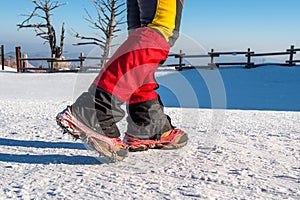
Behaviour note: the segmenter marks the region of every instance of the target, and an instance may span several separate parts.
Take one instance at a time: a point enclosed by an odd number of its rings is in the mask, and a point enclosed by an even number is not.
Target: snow
[[[17,72],[17,69],[6,66],[4,66],[4,71],[1,72]],[[1,68],[2,71],[2,64],[0,68]]]
[[[90,83],[95,77],[97,73],[87,73],[77,74],[73,73],[35,74],[29,73],[19,74],[14,72],[0,71],[0,147],[0,168],[1,172],[0,193],[1,199],[156,199],[300,199],[300,193],[300,126],[299,99],[300,71],[298,67],[289,68],[271,67],[252,69],[231,68],[220,70],[191,70],[179,72],[168,70],[159,70],[156,75],[158,82],[162,85],[159,91],[166,106],[166,111],[172,118],[173,123],[187,132],[190,139],[186,147],[173,151],[152,150],[145,152],[131,153],[124,161],[116,163],[102,163],[95,153],[89,150],[79,141],[73,141],[70,136],[62,134],[54,120],[56,114],[74,101],[81,92],[87,89]],[[118,125],[122,133],[126,130],[126,121],[122,120]]]

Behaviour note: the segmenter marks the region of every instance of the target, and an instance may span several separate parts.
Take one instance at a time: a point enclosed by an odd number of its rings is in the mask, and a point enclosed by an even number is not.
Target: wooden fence
[[[23,56],[23,58],[21,52],[21,47],[16,47],[16,56],[17,72],[36,71],[54,72],[57,71],[64,71],[71,72],[78,71],[78,69],[66,70],[61,70],[55,69],[54,64],[64,63],[71,62],[79,62],[81,66],[84,60],[84,59],[80,57],[77,59],[65,59],[47,58],[28,58],[27,56]],[[48,67],[37,67],[39,68],[33,67],[27,67],[26,64],[29,61],[45,61],[48,63]]]
[[[161,66],[168,66],[175,67],[175,69],[179,70],[191,68],[211,68],[209,69],[218,68],[221,66],[234,66],[238,65],[241,66],[245,66],[245,68],[252,68],[265,65],[270,65],[270,63],[253,63],[253,57],[277,56],[280,55],[289,55],[288,59],[281,63],[271,63],[272,65],[289,66],[294,66],[298,63],[300,63],[300,60],[295,60],[294,56],[300,49],[300,48],[296,48],[292,45],[290,48],[285,51],[279,52],[256,53],[249,48],[248,47],[247,51],[217,52],[212,49],[207,54],[203,54],[187,55],[180,50],[179,54],[169,54],[168,57],[174,57],[178,59],[178,63],[173,64],[163,65]],[[89,69],[100,69],[100,67],[84,67],[84,61],[90,59],[96,59],[100,61],[101,59],[106,60],[110,58],[92,57],[88,57],[81,53],[79,57],[75,59],[71,59],[61,60],[54,58],[33,58],[21,57],[21,48],[16,46],[16,54],[17,72],[24,72],[28,70],[42,70],[47,72],[64,71],[72,72],[77,71],[83,71]],[[184,62],[184,58],[209,58],[211,62],[206,65],[191,66],[187,66]],[[244,62],[215,62],[215,58],[217,58],[225,55],[229,56],[244,55],[245,59]],[[62,63],[65,62],[78,62],[79,64],[77,68],[70,70],[58,70],[53,67],[54,63]],[[44,68],[42,67],[38,68],[34,68],[26,67],[26,62],[31,61],[37,61],[35,60],[47,61],[48,65],[48,68]]]
[[[206,54],[198,55],[186,55],[181,49],[179,54],[169,54],[169,56],[174,56],[172,57],[178,58],[178,63],[174,64],[170,64],[167,66],[174,66],[177,70],[181,70],[185,68],[214,68],[222,66],[233,66],[235,65],[244,66],[247,68],[251,68],[266,65],[270,65],[270,63],[256,63],[252,62],[252,58],[255,57],[275,56],[282,55],[289,55],[289,59],[287,60],[283,63],[271,63],[272,65],[289,66],[295,66],[297,62],[299,64],[300,60],[294,60],[294,56],[299,50],[300,52],[300,48],[296,48],[292,45],[290,48],[285,51],[281,52],[258,53],[256,53],[249,48],[245,51],[220,52],[215,52],[214,49],[210,49],[212,50]],[[186,66],[183,62],[184,58],[210,58],[210,62],[206,65],[198,66]],[[219,57],[224,55],[230,55],[234,56],[239,55],[244,55],[245,57],[245,61],[243,62],[215,62],[215,57]]]
[[[35,71],[56,72],[72,72],[83,71],[91,69],[100,69],[100,67],[90,67],[84,66],[84,61],[89,60],[99,60],[100,63],[101,61],[102,60],[107,60],[110,58],[96,57],[91,57],[85,56],[82,52],[79,57],[74,59],[67,59],[47,58],[28,58],[28,57],[21,54],[21,47],[16,47],[16,56],[17,70],[18,72]],[[58,69],[53,65],[60,63],[69,63],[71,62],[75,62],[79,63],[77,68],[72,69],[68,69],[66,70],[62,69]],[[27,67],[26,65],[28,61],[45,61],[48,63],[48,67],[41,67],[35,68],[37,67]]]
[[[1,56],[2,70],[4,70],[5,60],[4,47],[4,45],[1,45],[1,50],[0,54]]]
[[[79,69],[80,67],[80,71],[84,71],[92,69],[92,70],[95,69],[93,70],[98,70],[104,66],[101,66],[101,63],[106,63],[102,61],[106,61],[110,59],[109,57],[100,57],[88,56],[84,56],[84,53],[82,52],[79,57],[81,59],[84,61],[89,60],[96,60],[100,61],[99,66],[93,66],[95,67],[89,66],[84,66],[84,62],[81,63]]]

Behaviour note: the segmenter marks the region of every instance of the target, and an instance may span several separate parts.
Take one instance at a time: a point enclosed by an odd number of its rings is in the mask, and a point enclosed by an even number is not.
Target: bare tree
[[[102,57],[105,59],[101,59],[101,65],[102,67],[106,60],[110,55],[110,51],[112,46],[112,42],[113,38],[117,37],[116,33],[122,30],[118,28],[120,25],[125,23],[124,16],[125,15],[121,15],[125,12],[124,4],[125,6],[124,0],[91,0],[97,13],[96,21],[89,12],[85,8],[86,15],[85,20],[90,23],[92,28],[96,30],[100,31],[100,38],[96,37],[89,37],[78,34],[80,33],[75,33],[74,36],[80,39],[88,41],[86,42],[81,42],[74,45],[96,45],[100,47],[103,51]]]
[[[66,5],[58,2],[60,1],[48,0],[41,0],[37,1],[35,0],[31,0],[33,1],[31,2],[35,4],[35,7],[33,11],[29,14],[25,14],[21,15],[27,17],[21,24],[17,24],[18,29],[27,28],[32,28],[36,31],[36,36],[38,36],[45,40],[46,40],[45,43],[49,43],[51,52],[51,57],[54,58],[61,58],[62,56],[64,41],[64,23],[62,23],[60,41],[60,45],[58,46],[57,47],[56,32],[52,24],[51,19],[52,14],[51,11],[64,5]],[[35,18],[41,19],[41,22],[31,23],[29,22]]]

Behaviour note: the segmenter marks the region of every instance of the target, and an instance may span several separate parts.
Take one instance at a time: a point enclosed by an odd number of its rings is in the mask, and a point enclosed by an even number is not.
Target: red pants
[[[119,137],[120,134],[116,124],[125,115],[121,108],[122,103],[126,102],[128,114],[127,120],[128,124],[127,131],[131,135],[143,139],[147,139],[155,137],[160,138],[160,135],[169,130],[173,129],[170,118],[164,113],[163,106],[155,90],[158,86],[154,78],[154,74],[159,64],[166,59],[171,46],[177,38],[183,0],[127,0],[128,9],[128,26],[131,32],[126,40],[118,49],[98,75],[89,91],[81,95],[72,106],[72,111],[81,122],[103,134],[112,137]]]
[[[156,99],[158,96],[155,90],[158,86],[154,78],[154,74],[160,62],[166,60],[170,47],[166,40],[155,30],[147,27],[137,29],[129,35],[128,39],[124,42],[99,74],[94,83],[99,87],[113,95],[122,101],[130,104]]]
[[[183,4],[183,0],[127,0],[127,8],[128,28],[130,32],[128,39],[124,42],[99,74],[94,83],[96,85],[107,92],[113,95],[122,101],[131,104],[157,99],[159,95],[154,91],[158,86],[154,78],[154,73],[161,62],[166,60],[168,54],[170,49],[170,45],[173,45],[177,38],[180,25]]]

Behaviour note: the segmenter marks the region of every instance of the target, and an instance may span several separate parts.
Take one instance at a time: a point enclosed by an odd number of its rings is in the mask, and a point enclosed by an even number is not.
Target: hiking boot
[[[119,138],[111,138],[107,136],[103,136],[107,138],[105,139],[100,139],[97,137],[90,136],[89,138],[86,134],[80,135],[80,139],[86,144],[93,150],[95,150],[100,153],[99,154],[104,156],[108,158],[110,161],[114,162],[123,160],[124,158],[128,156],[128,149],[126,144]]]
[[[127,157],[128,153],[127,145],[119,138],[114,138],[103,135],[91,129],[81,122],[75,118],[71,111],[71,107],[69,106],[55,117],[58,125],[64,130],[64,133],[68,133],[74,137],[75,139],[79,139],[85,143],[91,148],[96,151],[102,156],[106,157],[113,162],[122,160]]]
[[[151,139],[153,138],[147,139],[139,139],[126,133],[124,138],[124,142],[128,145],[129,149],[129,151],[144,151],[150,149],[177,149],[186,145],[188,140],[188,138],[187,134],[183,131],[179,129],[173,129],[162,134],[160,138],[158,139]]]
[[[75,140],[79,139],[81,134],[82,134],[82,131],[75,126],[73,125],[72,120],[74,120],[75,119],[73,115],[72,116],[71,108],[70,106],[66,106],[68,107],[62,111],[63,112],[58,113],[56,117],[56,121],[59,127],[63,129],[63,134],[69,133]]]

